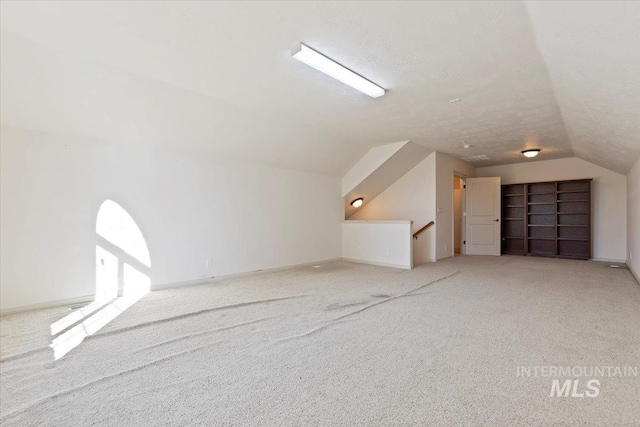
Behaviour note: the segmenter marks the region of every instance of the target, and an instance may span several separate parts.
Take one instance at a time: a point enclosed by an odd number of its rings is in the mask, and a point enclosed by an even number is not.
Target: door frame
[[[460,232],[462,241],[460,244],[460,255],[466,254],[466,244],[462,243],[466,241],[466,181],[467,175],[460,172],[454,171],[453,174],[453,184],[451,190],[453,195],[455,188],[455,179],[458,178],[461,180],[461,225],[460,223],[461,230]],[[455,199],[456,198],[452,197],[452,204],[451,209],[452,215],[451,219],[452,223],[451,247],[454,258],[455,256]]]

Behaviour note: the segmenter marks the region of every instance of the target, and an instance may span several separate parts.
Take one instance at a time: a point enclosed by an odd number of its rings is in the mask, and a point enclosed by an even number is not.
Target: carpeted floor
[[[215,280],[209,285],[152,292],[62,358],[54,362],[49,325],[70,313],[64,307],[1,318],[0,421],[5,426],[62,425],[359,425],[500,426],[541,425],[640,426],[640,377],[598,376],[600,384],[598,397],[549,397],[553,377],[518,377],[519,366],[640,366],[640,287],[627,269],[611,269],[606,263],[504,256],[498,257],[459,257],[405,271],[343,262]],[[585,391],[587,377],[580,377],[578,391]]]

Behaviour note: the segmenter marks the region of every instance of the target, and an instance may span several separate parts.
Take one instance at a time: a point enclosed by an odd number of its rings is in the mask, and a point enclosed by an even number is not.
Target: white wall
[[[350,220],[404,220],[413,221],[412,230],[415,232],[429,222],[435,220],[436,214],[435,204],[436,180],[436,153],[432,153],[425,159],[354,214]],[[435,260],[435,232],[433,226],[420,235],[418,239],[414,241],[414,265]]]
[[[434,152],[395,183],[389,187],[350,218],[356,220],[412,220],[414,232],[430,221],[435,221],[435,225],[419,236],[414,245],[414,263],[419,264],[453,256],[454,252],[453,237],[454,230],[453,193],[455,175],[470,177],[475,176],[475,168],[459,160],[438,152]]]
[[[627,175],[627,220],[627,263],[634,273],[637,279],[640,281],[640,159]]]
[[[1,129],[1,310],[91,295],[95,292],[95,224],[98,208],[105,199],[112,199],[125,208],[140,227],[150,251],[152,285],[180,282],[259,269],[291,265],[341,257],[341,224],[343,216],[343,202],[340,196],[340,180],[336,178],[257,165],[237,163],[206,155],[180,154],[165,150],[133,148],[5,127]],[[205,259],[212,259],[212,268],[206,268]]]
[[[342,257],[346,260],[409,269],[413,268],[411,221],[344,221],[342,225]]]
[[[593,259],[617,261],[624,261],[626,257],[625,252],[627,236],[627,180],[625,176],[580,159],[575,157],[563,159],[531,162],[481,168],[477,168],[477,176],[500,176],[503,184],[537,182],[589,178],[593,178],[592,187]]]
[[[436,152],[436,201],[437,213],[435,222],[436,230],[436,259],[438,260],[454,256],[454,202],[453,198],[454,180],[455,175],[466,177],[474,177],[476,174],[476,169],[464,162],[444,154]]]

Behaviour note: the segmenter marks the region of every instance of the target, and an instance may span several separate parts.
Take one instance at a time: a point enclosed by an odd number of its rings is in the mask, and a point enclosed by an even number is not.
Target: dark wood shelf
[[[581,254],[562,253],[561,255],[558,255],[563,258],[574,259],[586,260],[590,258],[586,258]]]
[[[581,259],[590,259],[591,252],[591,179],[572,180],[502,185],[503,210],[501,226],[502,230],[502,253]],[[568,212],[560,212],[558,208],[568,210]],[[517,199],[506,199],[517,195]]]
[[[590,191],[580,190],[573,190],[571,191],[557,191],[558,194],[575,193],[581,193],[588,194],[589,192]]]

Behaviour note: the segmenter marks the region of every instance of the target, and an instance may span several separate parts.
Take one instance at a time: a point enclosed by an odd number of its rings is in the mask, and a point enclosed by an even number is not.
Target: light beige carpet
[[[58,361],[53,361],[49,325],[70,313],[64,307],[1,318],[0,421],[5,426],[64,425],[365,425],[496,426],[541,425],[638,426],[640,418],[640,377],[601,377],[598,397],[549,397],[553,378],[518,378],[518,366],[640,366],[640,287],[626,269],[611,269],[605,263],[519,257],[458,257],[407,271],[342,262],[212,281],[211,285],[152,292]],[[590,377],[579,378],[582,392]]]

